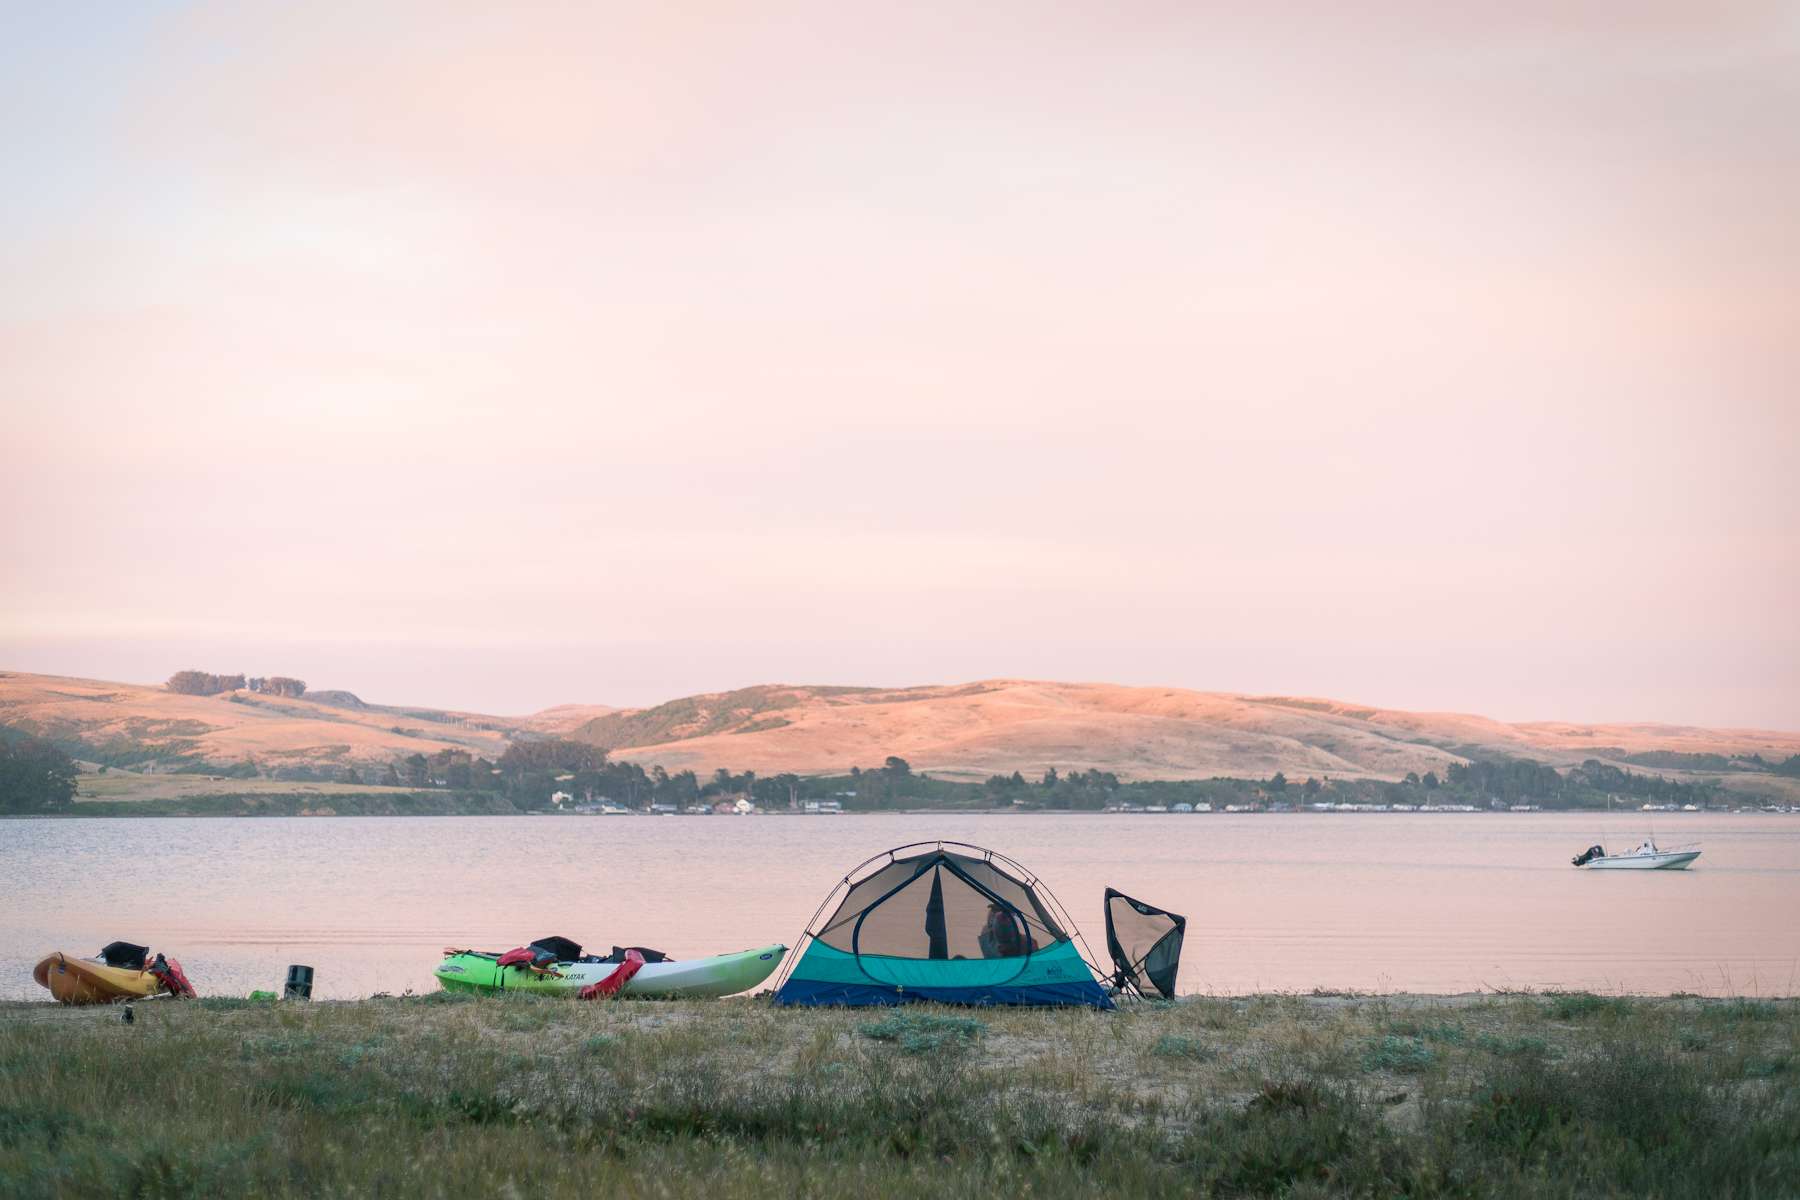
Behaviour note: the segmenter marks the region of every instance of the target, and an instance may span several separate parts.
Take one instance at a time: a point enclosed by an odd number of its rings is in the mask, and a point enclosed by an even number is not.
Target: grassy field
[[[903,1012],[776,1010],[759,1001],[594,1004],[526,997],[475,999],[441,994],[340,1004],[140,1003],[130,1026],[115,1011],[0,1005],[0,1179],[8,1196],[446,1196],[1073,1195],[1540,1196],[1611,1194],[1793,1196],[1800,1187],[1800,1002],[1625,999],[1585,996],[1197,999],[1112,1013],[914,1009]]]
[[[286,796],[335,797],[409,794],[417,789],[383,787],[378,785],[234,778],[193,774],[146,774],[112,767],[102,773],[86,763],[78,780],[77,807],[96,802],[180,801],[225,795],[246,796]]]
[[[519,808],[493,793],[470,793],[365,784],[248,779],[193,774],[151,774],[113,768],[102,770],[84,763],[71,816],[277,816],[462,815],[517,814]]]

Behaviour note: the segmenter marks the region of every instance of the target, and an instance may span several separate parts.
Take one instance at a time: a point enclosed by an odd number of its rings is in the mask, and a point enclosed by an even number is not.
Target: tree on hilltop
[[[168,691],[178,694],[205,696],[240,689],[246,686],[246,679],[241,673],[233,675],[214,674],[192,669],[176,671],[164,684]]]

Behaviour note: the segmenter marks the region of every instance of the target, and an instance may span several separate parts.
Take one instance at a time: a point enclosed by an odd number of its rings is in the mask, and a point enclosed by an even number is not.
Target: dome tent
[[[1106,1009],[1114,1006],[1074,943],[1073,923],[1046,887],[1016,862],[992,851],[960,842],[934,841],[901,846],[865,861],[848,874],[824,900],[802,937],[801,953],[791,956],[773,1001],[780,1005],[894,1005],[917,1001],[980,1005],[1078,1005]]]

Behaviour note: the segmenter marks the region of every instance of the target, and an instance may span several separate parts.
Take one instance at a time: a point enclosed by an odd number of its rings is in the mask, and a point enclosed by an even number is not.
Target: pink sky
[[[1800,726],[1800,20],[1786,4],[1515,5],[1474,17],[1441,5],[476,5],[174,4],[12,14],[0,46],[0,389],[7,443],[0,480],[0,667],[154,681],[181,667],[287,673],[377,699],[517,712],[567,700],[635,704],[765,681],[898,684],[1018,676],[1296,693],[1499,716]]]

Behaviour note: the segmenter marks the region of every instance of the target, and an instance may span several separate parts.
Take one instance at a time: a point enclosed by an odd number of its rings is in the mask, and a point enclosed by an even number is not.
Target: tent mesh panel
[[[893,861],[849,888],[837,910],[815,936],[835,949],[857,954],[929,959],[1022,957],[1067,937],[1030,886],[984,860],[940,849]]]

